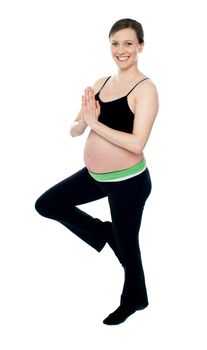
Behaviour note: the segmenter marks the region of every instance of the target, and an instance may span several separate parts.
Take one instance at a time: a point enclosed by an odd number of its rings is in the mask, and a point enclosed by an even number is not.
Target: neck
[[[115,77],[117,81],[117,82],[121,83],[124,82],[128,82],[137,78],[141,73],[138,68],[133,66],[128,69],[124,70],[118,70],[118,71]]]

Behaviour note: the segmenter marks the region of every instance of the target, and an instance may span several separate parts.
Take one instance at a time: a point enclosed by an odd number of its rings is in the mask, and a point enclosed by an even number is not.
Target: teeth
[[[127,57],[118,57],[117,56],[118,60],[123,61],[127,60],[129,58]]]

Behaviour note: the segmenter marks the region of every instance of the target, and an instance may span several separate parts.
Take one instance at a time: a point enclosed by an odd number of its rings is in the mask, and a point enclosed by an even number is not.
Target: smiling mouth
[[[119,61],[124,61],[128,60],[129,56],[119,56],[121,57],[117,56],[116,56]]]

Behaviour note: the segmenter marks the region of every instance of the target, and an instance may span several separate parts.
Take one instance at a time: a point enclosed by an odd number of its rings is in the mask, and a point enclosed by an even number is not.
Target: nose
[[[121,54],[125,52],[125,48],[124,44],[119,44],[118,49],[118,53]]]

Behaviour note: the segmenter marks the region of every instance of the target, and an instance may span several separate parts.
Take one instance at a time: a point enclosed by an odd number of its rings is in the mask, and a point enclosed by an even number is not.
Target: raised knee
[[[36,201],[35,204],[35,208],[38,213],[43,216],[47,217],[48,215],[48,211],[47,204],[43,197],[39,197]]]

